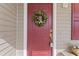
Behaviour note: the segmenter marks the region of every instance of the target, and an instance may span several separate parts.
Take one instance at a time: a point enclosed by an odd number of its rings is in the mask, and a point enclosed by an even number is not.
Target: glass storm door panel
[[[52,16],[53,9],[52,11],[53,5],[51,4],[44,4],[38,3],[40,4],[28,4],[28,50],[27,48],[28,54],[27,52],[28,56],[51,56],[52,54],[52,48],[50,46],[50,40],[51,42],[50,37],[50,29],[52,28],[51,23],[52,25],[52,18],[53,14]],[[33,21],[33,16],[36,10],[37,11],[38,10],[40,10],[44,11],[44,12],[47,16],[48,18],[46,23],[42,26],[37,26]],[[43,17],[43,19],[44,19],[44,18]]]
[[[72,4],[71,10],[72,8],[72,13],[70,14],[72,14],[71,18],[72,16],[72,40],[79,40],[79,4],[75,3],[77,4]]]

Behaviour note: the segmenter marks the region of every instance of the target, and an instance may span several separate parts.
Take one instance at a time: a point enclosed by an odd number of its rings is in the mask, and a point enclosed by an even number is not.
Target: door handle
[[[49,40],[50,38],[49,42],[50,40],[49,45],[51,47],[53,47],[53,40],[52,29],[50,29],[50,33]]]
[[[53,42],[51,42],[50,45],[51,49],[53,46]]]

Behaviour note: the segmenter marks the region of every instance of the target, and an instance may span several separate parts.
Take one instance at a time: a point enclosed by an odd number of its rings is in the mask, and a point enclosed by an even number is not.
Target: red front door
[[[72,19],[72,40],[79,40],[79,4],[77,2],[76,4],[72,4],[72,17],[71,15]]]
[[[50,30],[52,27],[52,20],[53,14],[52,16],[53,8],[52,10],[53,6],[52,4],[45,4],[39,3],[37,4],[28,4],[28,49],[27,49],[29,57],[30,56],[51,56],[52,54],[52,48],[50,46],[50,40],[51,42],[50,37]],[[34,14],[35,10],[36,12],[38,10],[42,10],[47,14],[48,18],[47,22],[43,25],[45,26],[38,27],[40,26],[35,25],[35,23],[34,23],[32,18]]]

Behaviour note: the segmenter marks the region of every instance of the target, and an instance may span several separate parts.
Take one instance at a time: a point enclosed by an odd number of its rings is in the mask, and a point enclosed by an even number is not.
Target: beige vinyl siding
[[[0,7],[0,54],[1,56],[10,55],[14,55],[12,56],[16,55],[16,20],[17,16],[16,18],[17,13],[16,15],[17,9],[17,8],[16,4],[2,4],[1,2]]]
[[[19,3],[20,4],[10,3],[9,4],[7,3],[8,4],[4,3],[2,4],[0,4],[0,56],[10,56],[23,55],[23,19],[24,15],[23,17],[24,12],[22,11],[24,11],[23,6],[24,8],[23,4]]]
[[[65,8],[64,6],[63,8],[63,4],[57,4],[57,17],[56,15],[57,18],[56,23],[57,21],[56,25],[57,23],[56,29],[57,27],[56,33],[57,37],[56,35],[57,39],[56,37],[56,43],[57,49],[63,49],[67,48],[67,43],[70,42],[71,38],[71,8],[69,3],[69,6]]]
[[[24,29],[23,30],[24,26],[24,4],[20,3],[18,5],[18,21],[17,28],[18,28],[17,32],[17,36],[16,45],[17,55],[21,55],[22,57],[23,53],[23,47],[24,49],[23,45],[23,41],[24,37],[23,39],[24,35],[23,31]]]

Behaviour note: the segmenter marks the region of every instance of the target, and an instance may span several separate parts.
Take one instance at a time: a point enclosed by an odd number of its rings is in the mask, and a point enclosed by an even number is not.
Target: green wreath
[[[42,10],[36,10],[38,11],[34,12],[34,15],[32,16],[33,22],[36,24],[34,25],[40,26],[38,27],[45,26],[43,25],[47,22],[48,18],[47,14]]]

